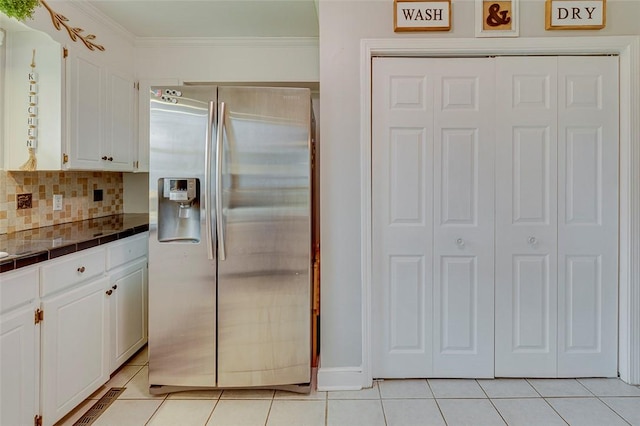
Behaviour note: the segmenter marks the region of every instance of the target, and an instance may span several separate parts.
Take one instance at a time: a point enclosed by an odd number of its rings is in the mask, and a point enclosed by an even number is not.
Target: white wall
[[[148,191],[149,191],[148,173],[123,173],[123,213],[149,213]]]
[[[143,80],[166,79],[177,79],[182,82],[319,82],[318,38],[232,38],[192,39],[161,39],[139,40],[136,44],[136,58],[135,65],[138,78]]]
[[[452,0],[452,30],[448,32],[410,33],[393,33],[393,2],[389,0],[321,0],[320,5],[320,88],[322,124],[321,179],[321,274],[322,278],[321,323],[321,369],[358,367],[362,364],[361,277],[361,203],[360,102],[360,40],[370,38],[474,38],[474,0]],[[546,37],[632,35],[640,35],[640,0],[607,0],[607,28],[596,31],[544,31],[544,0],[520,0],[520,37]]]

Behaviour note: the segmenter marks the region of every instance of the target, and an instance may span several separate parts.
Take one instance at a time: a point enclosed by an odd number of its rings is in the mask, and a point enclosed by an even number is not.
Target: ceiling
[[[83,2],[121,26],[134,37],[318,37],[319,32],[316,0],[84,0]]]

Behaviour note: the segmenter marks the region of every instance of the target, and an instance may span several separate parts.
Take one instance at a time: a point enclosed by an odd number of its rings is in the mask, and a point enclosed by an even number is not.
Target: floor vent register
[[[73,426],[87,426],[93,424],[120,395],[127,388],[123,387],[112,387],[77,421],[75,422]]]

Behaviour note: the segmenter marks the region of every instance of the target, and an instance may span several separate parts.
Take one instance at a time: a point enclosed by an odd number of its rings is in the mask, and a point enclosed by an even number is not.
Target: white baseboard
[[[317,375],[317,387],[318,391],[358,390],[366,387],[370,387],[372,385],[366,383],[365,375],[363,371],[362,367],[338,367],[336,368],[319,368]]]

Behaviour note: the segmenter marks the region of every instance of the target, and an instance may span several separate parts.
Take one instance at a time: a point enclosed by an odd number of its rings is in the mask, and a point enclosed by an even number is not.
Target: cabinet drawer
[[[99,249],[66,256],[61,259],[47,262],[41,267],[41,296],[45,296],[103,274],[105,270],[105,250],[102,248]]]
[[[0,274],[0,313],[3,313],[21,305],[25,304],[38,297],[38,267],[33,267]]]
[[[107,270],[109,270],[129,262],[138,258],[147,256],[148,248],[148,231],[125,239],[117,242],[112,243],[107,246]]]

